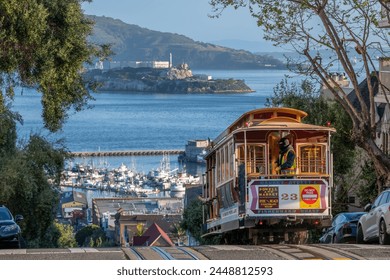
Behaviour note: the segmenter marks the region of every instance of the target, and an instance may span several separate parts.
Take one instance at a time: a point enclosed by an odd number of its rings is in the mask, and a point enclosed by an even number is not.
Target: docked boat
[[[170,191],[173,192],[185,192],[185,187],[183,183],[179,182],[174,182],[176,183],[172,183],[170,187]]]

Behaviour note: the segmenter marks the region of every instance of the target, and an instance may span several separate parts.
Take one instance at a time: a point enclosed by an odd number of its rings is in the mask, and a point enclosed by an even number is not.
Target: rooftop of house
[[[159,241],[159,245],[174,246],[173,242],[171,240],[165,231],[159,226],[155,223],[153,223],[143,234],[141,237],[134,238],[133,245],[136,246],[152,246],[161,239],[162,239],[163,242]]]
[[[74,191],[65,192],[62,194],[61,201],[62,204],[70,202],[78,202],[83,204],[86,205],[88,204],[86,194],[82,192],[78,192],[73,190]]]
[[[364,102],[369,109],[370,107],[370,97],[367,78],[359,84],[359,89],[361,93]],[[348,95],[348,98],[356,109],[360,111],[361,109],[361,105],[356,94],[356,90],[352,90]],[[377,86],[379,85],[377,76],[375,75],[371,75],[370,80],[372,86],[373,84],[374,96],[377,95],[379,87]]]
[[[116,213],[120,208],[124,215],[166,215],[181,214],[183,211],[183,199],[179,198],[96,198],[92,200],[93,207],[97,213],[102,213]]]

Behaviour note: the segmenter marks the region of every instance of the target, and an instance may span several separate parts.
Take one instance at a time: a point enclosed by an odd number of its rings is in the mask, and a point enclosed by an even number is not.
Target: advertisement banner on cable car
[[[328,185],[326,181],[319,179],[299,179],[283,180],[271,179],[269,180],[252,180],[249,184],[248,192],[249,202],[247,206],[247,214],[250,216],[277,216],[289,214],[306,216],[327,215],[329,214],[329,196]]]

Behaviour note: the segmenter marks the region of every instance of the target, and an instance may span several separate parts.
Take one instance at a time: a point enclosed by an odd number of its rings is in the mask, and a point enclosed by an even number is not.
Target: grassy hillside
[[[89,16],[95,23],[94,33],[90,38],[91,42],[99,43],[112,44],[112,48],[115,54],[112,59],[119,61],[142,61],[159,60],[168,61],[170,52],[173,57],[173,65],[184,63],[189,64],[192,69],[243,69],[284,68],[283,62],[268,55],[257,55],[247,51],[241,50],[236,50],[207,43],[197,42],[185,36],[171,33],[154,31],[131,24],[125,23],[119,20],[107,17]]]

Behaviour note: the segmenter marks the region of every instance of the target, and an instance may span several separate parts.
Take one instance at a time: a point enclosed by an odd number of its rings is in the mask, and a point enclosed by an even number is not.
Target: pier
[[[184,153],[184,150],[176,149],[173,149],[169,150],[137,150],[115,151],[92,151],[76,152],[72,152],[70,153],[72,157],[99,157],[120,156],[147,156],[162,155],[166,154],[173,155],[180,155]]]

